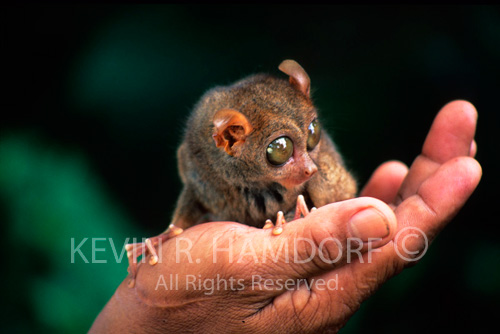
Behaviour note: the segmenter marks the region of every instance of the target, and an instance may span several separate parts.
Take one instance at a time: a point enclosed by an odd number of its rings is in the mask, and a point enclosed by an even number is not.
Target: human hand
[[[363,197],[331,204],[321,208],[302,219],[288,223],[281,236],[272,236],[269,230],[261,230],[235,223],[209,223],[192,227],[179,236],[164,243],[161,250],[162,261],[155,266],[141,264],[137,274],[135,287],[129,289],[127,279],[122,284],[95,322],[91,332],[242,332],[261,333],[276,332],[299,333],[337,331],[367,298],[385,281],[413,262],[427,248],[423,238],[403,238],[413,232],[404,228],[419,228],[430,241],[457,212],[478,184],[481,174],[480,166],[472,157],[476,149],[473,140],[476,118],[475,109],[467,102],[456,101],[445,106],[435,119],[422,151],[409,170],[402,164],[395,162],[386,163],[377,169],[361,194],[381,199]],[[222,283],[220,287],[212,288],[204,282]],[[362,257],[353,251],[361,245]],[[376,241],[366,242],[369,238],[380,238]],[[410,255],[406,260],[400,255]],[[357,238],[363,239],[362,246]]]

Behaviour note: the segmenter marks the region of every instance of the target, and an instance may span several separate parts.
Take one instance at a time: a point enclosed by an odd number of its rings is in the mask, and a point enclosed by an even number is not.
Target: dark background
[[[2,7],[2,88],[0,132],[0,240],[4,249],[2,279],[4,309],[0,321],[5,332],[40,332],[61,333],[86,331],[126,274],[126,257],[117,265],[112,251],[120,253],[126,238],[156,235],[167,226],[180,190],[175,154],[191,107],[205,90],[217,84],[226,84],[259,70],[280,75],[276,67],[284,58],[296,59],[307,71],[312,79],[313,96],[326,124],[362,186],[376,166],[388,159],[398,159],[410,165],[419,150],[435,114],[446,103],[455,99],[469,99],[479,110],[477,158],[483,167],[483,181],[461,212],[435,241],[423,261],[390,281],[352,318],[342,333],[431,332],[456,329],[466,332],[477,332],[496,323],[500,293],[500,269],[499,220],[492,209],[496,206],[500,167],[498,155],[500,120],[498,105],[500,66],[500,7],[484,6],[439,7],[435,6],[258,6],[82,5],[34,6]],[[86,238],[99,238],[95,258],[108,263],[87,263],[77,252],[71,264],[71,239],[75,248]],[[80,248],[88,261],[92,262],[91,239]]]

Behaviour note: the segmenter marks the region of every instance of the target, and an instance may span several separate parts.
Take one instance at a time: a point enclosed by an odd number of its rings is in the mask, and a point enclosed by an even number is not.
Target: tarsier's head
[[[302,185],[318,171],[317,161],[321,139],[321,129],[316,110],[310,99],[310,83],[309,76],[299,64],[292,60],[284,60],[278,68],[289,76],[289,80],[281,79],[266,75],[256,75],[242,80],[229,87],[217,88],[207,95],[203,103],[214,110],[209,113],[212,118],[211,134],[220,157],[220,168],[232,169],[225,174],[230,178],[237,177],[247,182],[276,182],[289,189]]]
[[[302,67],[293,60],[285,60],[280,64],[279,69],[290,76],[288,81],[263,75],[254,76],[243,80],[232,86],[229,91],[230,101],[226,108],[219,109],[213,117],[213,137],[216,146],[228,155],[246,166],[242,173],[247,182],[274,181],[289,189],[302,184],[311,178],[317,171],[316,159],[318,155],[321,132],[316,110],[310,99],[310,79]]]

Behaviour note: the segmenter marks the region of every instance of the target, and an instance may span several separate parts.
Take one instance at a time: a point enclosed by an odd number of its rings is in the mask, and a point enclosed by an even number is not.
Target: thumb
[[[393,238],[397,225],[396,217],[391,208],[381,201],[371,197],[362,197],[326,205],[312,212],[304,218],[293,221],[285,225],[283,232],[280,236],[271,236],[268,229],[261,231],[265,236],[258,239],[260,255],[259,260],[273,265],[255,265],[252,271],[253,274],[260,274],[277,279],[298,279],[310,277],[330,271],[344,264],[355,252],[359,255],[372,249],[381,247]],[[252,236],[254,244],[256,239]]]

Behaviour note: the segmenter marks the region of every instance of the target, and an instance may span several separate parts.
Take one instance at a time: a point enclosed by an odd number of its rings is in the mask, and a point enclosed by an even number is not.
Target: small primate
[[[279,235],[286,220],[296,219],[309,213],[308,207],[320,207],[329,203],[354,197],[356,193],[356,183],[347,171],[331,139],[321,127],[321,121],[310,97],[310,79],[302,67],[294,60],[284,60],[278,68],[289,76],[288,80],[265,74],[253,75],[226,87],[216,87],[208,91],[196,105],[187,123],[184,139],[177,152],[179,171],[184,187],[177,203],[172,223],[164,233],[143,243],[127,245],[131,275],[136,276],[136,258],[148,249],[152,254],[150,264],[157,263],[156,245],[194,225],[211,221],[234,221],[256,227],[273,228],[273,234]],[[268,218],[277,216],[276,226]]]

